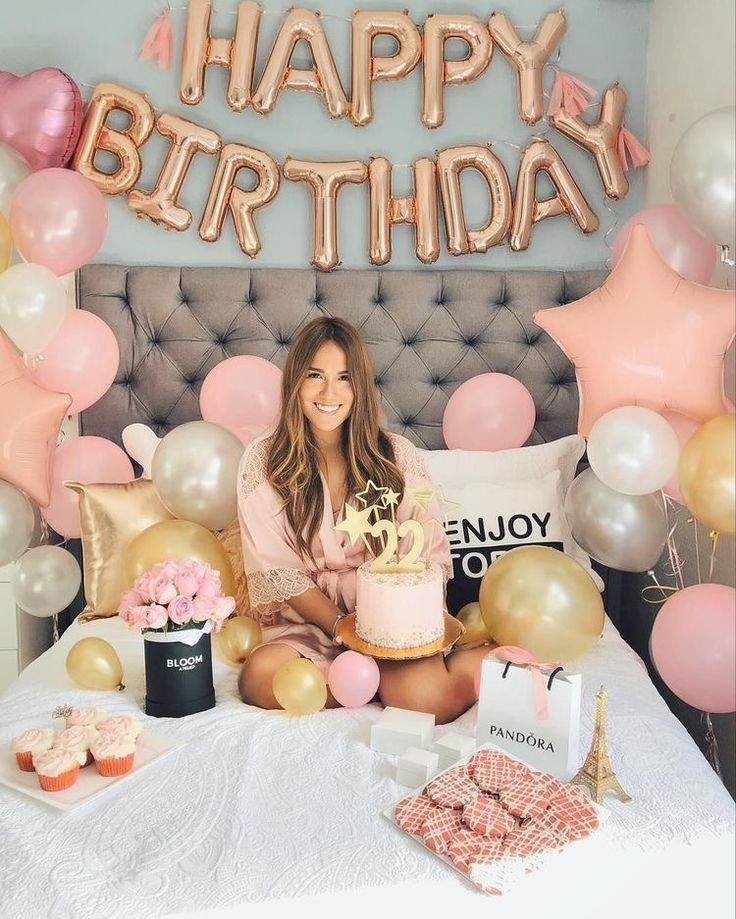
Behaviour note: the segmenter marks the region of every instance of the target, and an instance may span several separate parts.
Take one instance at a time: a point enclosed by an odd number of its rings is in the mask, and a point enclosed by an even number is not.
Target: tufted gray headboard
[[[533,311],[582,297],[600,284],[604,271],[401,271],[353,270],[324,274],[310,270],[87,265],[78,277],[79,306],[102,317],[116,333],[121,353],[120,368],[110,392],[81,416],[82,433],[104,436],[120,443],[122,428],[136,421],[151,425],[160,436],[173,426],[199,417],[198,396],[202,380],[217,362],[237,354],[256,354],[282,366],[290,341],[302,324],[322,314],[341,316],[355,325],[368,342],[389,427],[426,448],[443,448],[441,421],[447,399],[462,382],[479,373],[494,371],[514,375],[529,388],[537,407],[537,422],[529,443],[551,440],[576,431],[578,400],[573,368],[557,346],[532,320]]]

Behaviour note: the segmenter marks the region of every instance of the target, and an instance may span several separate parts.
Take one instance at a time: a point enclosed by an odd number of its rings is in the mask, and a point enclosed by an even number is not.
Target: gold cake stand
[[[445,630],[444,635],[433,642],[420,646],[404,648],[387,648],[373,645],[366,642],[358,636],[355,630],[355,612],[341,619],[337,627],[336,636],[344,646],[350,649],[381,660],[413,660],[428,657],[443,652],[453,646],[465,631],[463,624],[448,614],[444,613]]]

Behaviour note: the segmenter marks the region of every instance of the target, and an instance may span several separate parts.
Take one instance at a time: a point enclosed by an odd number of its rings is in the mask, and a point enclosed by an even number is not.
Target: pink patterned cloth
[[[250,615],[262,626],[263,644],[277,642],[286,644],[325,671],[341,649],[317,626],[307,622],[288,604],[287,600],[317,586],[346,614],[354,611],[356,594],[356,569],[368,559],[362,541],[351,547],[347,533],[334,531],[332,506],[326,481],[322,477],[324,493],[324,516],[312,547],[316,565],[299,557],[290,540],[290,530],[279,497],[266,478],[266,462],[270,435],[265,435],[248,445],[240,465],[239,474],[238,512],[243,544],[243,554],[251,605]],[[419,516],[426,533],[425,549],[429,545],[432,560],[441,565],[447,577],[451,570],[449,547],[436,502],[431,501],[426,514]],[[399,435],[389,434],[407,488],[431,483],[428,471],[410,441]],[[396,524],[410,518],[411,512],[408,501],[403,498],[396,510]],[[402,541],[399,546],[402,553],[407,551],[407,542]]]

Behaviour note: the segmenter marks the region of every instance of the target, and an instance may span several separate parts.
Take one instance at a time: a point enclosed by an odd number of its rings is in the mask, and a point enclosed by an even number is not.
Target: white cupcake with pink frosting
[[[67,715],[65,720],[67,728],[79,725],[86,726],[95,726],[100,722],[105,720],[108,716],[106,711],[102,709],[92,708],[80,708],[78,709],[73,709],[69,715]]]
[[[55,734],[54,747],[59,747],[79,755],[81,767],[89,765],[92,761],[92,756],[90,752],[90,745],[97,736],[97,729],[90,725],[75,725]]]
[[[49,750],[53,745],[56,733],[50,728],[33,728],[26,731],[14,738],[11,744],[11,750],[15,756],[18,767],[21,771],[34,772],[33,756]]]
[[[96,730],[103,734],[111,734],[115,736],[129,737],[135,743],[142,729],[140,722],[134,715],[125,714],[109,717],[96,724]]]
[[[135,743],[132,738],[119,734],[114,734],[109,733],[99,733],[97,737],[92,743],[91,752],[99,773],[106,777],[113,777],[125,774],[132,770],[135,753]]]
[[[33,756],[33,765],[37,774],[40,786],[44,791],[53,792],[65,790],[72,786],[77,780],[80,769],[79,755],[62,748],[56,747]]]

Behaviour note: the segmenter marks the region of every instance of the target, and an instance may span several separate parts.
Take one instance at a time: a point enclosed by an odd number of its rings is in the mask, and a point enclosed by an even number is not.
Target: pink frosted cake
[[[441,568],[434,563],[420,572],[404,573],[372,572],[369,562],[358,568],[355,628],[356,634],[365,642],[378,647],[401,649],[426,645],[442,637],[444,633],[444,582]]]

